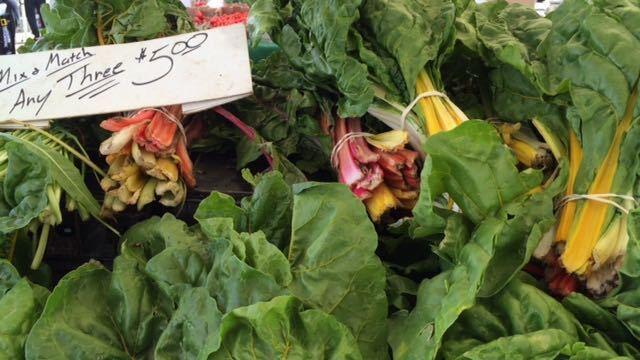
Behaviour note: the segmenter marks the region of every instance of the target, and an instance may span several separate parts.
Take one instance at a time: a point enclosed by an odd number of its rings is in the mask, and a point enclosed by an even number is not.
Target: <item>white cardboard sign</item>
[[[245,26],[238,24],[210,30],[134,43],[6,56],[0,56],[0,122],[9,119],[28,121],[36,124],[52,119],[128,111],[142,108],[182,104],[186,113],[196,112],[250,95],[252,91],[251,73]]]

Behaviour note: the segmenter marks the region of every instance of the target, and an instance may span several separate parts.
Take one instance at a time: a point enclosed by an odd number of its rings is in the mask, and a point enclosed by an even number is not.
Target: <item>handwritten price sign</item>
[[[200,32],[142,42],[7,56],[0,56],[0,121],[10,119],[36,122],[44,120],[133,110],[148,107],[185,104],[184,109],[187,113],[205,109],[249,95],[252,90],[251,74],[246,35],[244,26],[239,24]]]

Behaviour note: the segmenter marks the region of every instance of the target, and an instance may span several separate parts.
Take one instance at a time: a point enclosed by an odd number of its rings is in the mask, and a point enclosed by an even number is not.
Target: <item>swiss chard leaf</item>
[[[386,311],[387,305],[384,290],[384,268],[375,254],[377,236],[362,205],[342,185],[308,183],[295,186],[293,196],[279,174],[262,175],[253,197],[243,201],[243,208],[233,207],[233,200],[215,193],[202,203],[196,214],[204,230],[212,237],[220,233],[220,224],[214,218],[231,215],[235,218],[254,218],[246,228],[235,228],[244,231],[266,230],[274,236],[287,241],[287,268],[282,267],[281,254],[274,253],[265,242],[254,238],[259,247],[248,243],[242,246],[242,252],[233,249],[228,239],[215,253],[226,253],[220,260],[219,270],[214,267],[215,274],[209,277],[216,285],[209,285],[212,293],[218,289],[239,290],[235,295],[226,296],[226,300],[216,298],[221,306],[233,303],[227,310],[254,302],[261,296],[274,297],[284,285],[288,291],[302,300],[306,305],[326,311],[348,326],[355,334],[363,354],[378,357],[387,352],[384,344]],[[258,258],[251,259],[251,254],[259,255],[253,248],[266,248],[261,252],[262,260]],[[260,263],[269,264],[269,268],[258,271]],[[249,285],[250,279],[260,279],[259,284]],[[245,299],[239,303],[232,299]],[[228,277],[223,282],[222,275]]]
[[[27,358],[34,359],[102,358],[126,359],[152,355],[154,342],[168,322],[170,311],[170,303],[145,275],[134,260],[119,257],[116,261],[113,274],[100,265],[89,263],[66,275],[54,290],[46,303],[43,313],[34,326],[27,340],[26,349]]]
[[[552,199],[561,191],[566,180],[566,171],[562,172],[553,185],[539,193],[529,194],[530,190],[541,182],[540,173],[518,172],[513,156],[502,143],[491,125],[476,121],[468,121],[451,131],[430,137],[426,146],[432,158],[431,167],[426,169],[435,180],[428,179],[428,185],[437,184],[431,189],[439,189],[432,193],[436,195],[446,191],[462,210],[462,214],[477,225],[468,241],[464,240],[465,236],[455,235],[463,245],[447,255],[447,259],[456,259],[452,267],[434,278],[424,281],[420,287],[416,306],[411,313],[399,312],[392,321],[389,340],[396,359],[435,358],[439,350],[443,335],[457,320],[460,314],[474,305],[477,297],[492,296],[505,286],[528,261],[541,238],[555,222]]]
[[[199,232],[189,229],[187,225],[170,214],[165,214],[162,218],[155,217],[139,223],[130,228],[122,237],[120,247],[122,254],[137,260],[142,264],[146,264],[147,261],[165,249],[171,247],[186,247],[195,246],[202,243],[205,239],[203,235]]]
[[[270,242],[282,249],[288,247],[290,236],[290,229],[293,200],[293,195],[290,187],[284,180],[282,175],[277,172],[270,172],[261,176],[255,186],[253,195],[242,200],[242,207],[237,206],[234,199],[226,195],[215,192],[201,202],[194,217],[198,220],[205,220],[209,218],[232,218],[235,229],[240,232],[249,232],[262,231]]]
[[[338,184],[305,183],[294,186],[294,201],[291,240],[288,256],[293,276],[290,291],[305,303],[333,315],[351,329],[365,358],[385,358],[387,353],[387,347],[385,342],[387,305],[385,293],[385,269],[375,254],[377,243],[377,234],[362,205],[345,186]]]
[[[221,326],[220,339],[220,347],[210,355],[208,359],[256,359],[296,358],[315,359],[362,359],[353,336],[346,327],[331,316],[318,310],[305,310],[301,302],[293,297],[287,296],[273,298],[270,302],[259,303],[234,310],[223,318]]]
[[[379,44],[389,53],[393,55],[401,70],[408,96],[407,101],[411,101],[415,95],[415,89],[418,73],[424,69],[427,63],[431,63],[432,69],[438,69],[447,52],[452,48],[455,38],[455,29],[454,25],[456,10],[454,2],[449,0],[426,1],[422,0],[367,0],[362,7],[362,14],[363,22]]]
[[[21,279],[18,273],[7,260],[0,259],[0,358],[11,359],[24,359],[24,347],[26,339],[33,325],[41,313],[48,294],[47,290],[37,285],[31,284],[27,279]]]
[[[32,50],[39,51],[61,48],[65,49],[86,46],[93,46],[98,45],[94,18],[94,14],[97,8],[97,4],[93,1],[77,0],[63,0],[56,1],[54,5],[44,4],[41,8],[42,17],[46,27],[46,32],[42,38],[35,43]]]
[[[204,288],[194,288],[185,293],[181,299],[176,310],[166,328],[158,340],[154,354],[155,359],[164,360],[170,360],[179,358],[194,359],[204,358],[210,347],[215,347],[222,317],[215,301]]]
[[[1,186],[0,209],[0,232],[7,234],[27,226],[43,212],[48,205],[47,188],[53,181],[47,165],[37,156],[17,143],[9,142],[4,145],[7,152],[8,160],[6,174]]]
[[[338,90],[342,96],[338,105],[340,115],[344,117],[359,116],[363,115],[373,100],[374,92],[368,79],[367,67],[348,54],[349,32],[352,25],[359,17],[358,7],[362,4],[360,0],[335,1],[315,0],[309,1],[259,0],[253,3],[250,22],[255,26],[255,36],[266,32],[277,43],[295,67],[305,72],[307,79],[320,87]],[[292,14],[291,9],[295,9]]]
[[[541,183],[543,173],[533,170],[519,172],[516,166],[517,162],[512,152],[504,145],[495,129],[489,123],[478,121],[467,121],[453,130],[430,137],[425,143],[425,151],[430,154],[425,163],[421,177],[422,188],[418,202],[413,210],[414,218],[411,231],[414,237],[422,237],[442,232],[446,223],[444,218],[436,208],[445,206],[437,203],[437,198],[446,192],[461,209],[465,217],[475,224],[479,224],[485,219],[494,215],[508,203],[523,195]]]

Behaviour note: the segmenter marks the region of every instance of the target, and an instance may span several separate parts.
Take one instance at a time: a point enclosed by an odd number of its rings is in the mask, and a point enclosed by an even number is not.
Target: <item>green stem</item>
[[[38,246],[31,265],[31,270],[37,270],[40,266],[42,262],[47,244],[50,229],[52,225],[45,223],[42,228],[42,230],[39,239]]]
[[[16,230],[12,235],[11,240],[11,245],[10,250],[8,255],[8,259],[11,263],[13,260],[13,258],[15,251],[17,240],[19,233],[20,230]]]
[[[54,184],[47,187],[47,195],[49,203],[49,207],[53,216],[55,220],[55,224],[60,224],[62,221],[62,215],[60,207],[61,192],[60,185]]]

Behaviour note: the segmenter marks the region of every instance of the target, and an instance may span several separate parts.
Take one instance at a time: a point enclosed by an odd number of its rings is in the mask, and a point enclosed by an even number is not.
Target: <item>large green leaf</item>
[[[291,292],[306,304],[326,311],[348,326],[356,337],[364,358],[384,358],[388,350],[385,343],[386,327],[387,302],[384,291],[385,287],[385,269],[375,254],[377,243],[377,235],[373,226],[368,218],[362,203],[355,198],[345,186],[338,184],[305,183],[294,186],[294,202],[291,239],[288,255],[293,278],[290,288]]]
[[[285,288],[291,281],[291,274],[288,261],[282,252],[267,240],[261,232],[251,234],[245,233],[237,233],[233,228],[233,220],[228,218],[214,218],[206,219],[200,218],[200,226],[209,238],[207,242],[189,246],[175,245],[168,247],[149,260],[146,265],[146,271],[166,293],[175,299],[183,297],[184,292],[192,288],[201,287],[207,288],[211,297],[215,299],[219,308],[225,313],[242,306],[246,306],[261,301],[266,301],[285,293]]]
[[[262,231],[266,236],[267,240],[281,249],[286,248],[289,244],[290,238],[291,218],[293,202],[293,195],[290,187],[284,180],[281,174],[273,172],[260,176],[260,180],[254,189],[252,197],[243,199],[242,206],[246,213],[248,222],[246,232]]]
[[[459,319],[449,330],[444,337],[442,351],[445,358],[455,358],[476,347],[489,343],[503,337],[518,335],[528,336],[529,333],[551,329],[562,330],[562,336],[575,342],[579,339],[583,341],[587,339],[587,335],[576,318],[558,302],[539,289],[518,279],[514,279],[510,284],[494,297],[479,300],[476,305],[462,313]],[[541,342],[542,348],[553,342]],[[515,351],[522,351],[522,348],[516,348]]]
[[[514,155],[502,142],[496,130],[489,123],[478,121],[468,121],[449,132],[443,133],[430,137],[425,145],[425,150],[433,160],[432,176],[438,177],[443,190],[447,192],[460,208],[467,218],[477,224],[494,214],[504,206],[539,185],[542,180],[542,173],[532,170],[519,172],[516,166],[517,162]]]
[[[204,287],[206,283],[207,274],[211,267],[213,254],[210,253],[208,247],[204,246],[201,247],[195,246],[186,247],[176,246],[165,249],[152,258],[146,263],[145,270],[148,275],[153,278],[160,288],[173,299],[177,301],[182,298],[185,292],[193,288]]]
[[[392,54],[400,68],[405,82],[408,95],[407,101],[411,101],[415,95],[415,89],[418,73],[423,70],[428,63],[433,63],[434,70],[438,68],[448,49],[452,47],[455,39],[455,31],[454,22],[456,14],[456,8],[453,1],[447,0],[426,1],[422,0],[367,0],[362,7],[362,16],[364,25],[373,35],[375,39],[388,53]],[[439,81],[439,76],[434,80]]]
[[[96,34],[94,15],[97,7],[95,1],[73,0],[61,0],[52,5],[44,4],[41,8],[43,20],[46,26],[46,32],[42,38],[35,44],[34,50],[40,51],[60,48],[64,49],[98,45],[98,40]]]
[[[233,245],[228,239],[212,239],[211,252],[215,254],[212,267],[207,277],[206,284],[211,296],[215,298],[220,308],[226,313],[236,308],[253,304],[262,301],[267,301],[279,295],[285,294],[285,290],[270,273],[266,273],[255,268],[246,263],[234,253]],[[283,270],[280,263],[273,266],[279,266],[280,271],[289,271],[285,266]],[[272,246],[265,239],[261,246]],[[267,271],[276,269],[268,267]],[[285,257],[280,253],[281,258]]]
[[[261,231],[265,234],[268,241],[282,249],[288,246],[290,237],[291,217],[293,198],[290,186],[285,182],[282,175],[278,172],[270,172],[261,176],[254,189],[253,195],[242,200],[242,207],[237,206],[234,199],[227,195],[215,192],[200,203],[194,217],[200,221],[210,218],[232,218],[236,230],[242,232],[252,232]]]
[[[203,243],[205,238],[200,232],[189,229],[187,225],[170,214],[165,214],[162,218],[158,217],[153,217],[143,222],[138,223],[131,227],[122,237],[120,247],[122,254],[135,259],[144,264],[150,259],[165,249],[171,247],[185,247],[196,246]]]
[[[170,314],[170,303],[139,268],[138,262],[120,256],[115,262],[113,275],[102,266],[92,263],[86,264],[65,276],[54,290],[46,303],[43,313],[34,326],[27,340],[26,351],[28,359],[108,358],[113,359],[129,359],[149,357],[153,352],[154,343],[168,322]]]
[[[28,280],[22,279],[10,263],[4,259],[0,259],[0,358],[5,359],[24,359],[24,347],[27,337],[43,308],[48,295],[48,291],[40,286],[31,284]]]
[[[640,64],[634,59],[640,56],[640,40],[636,35],[635,26],[608,15],[614,13],[619,4],[603,2],[592,4],[583,0],[571,0],[566,2],[549,18],[554,22],[549,35],[541,45],[541,53],[546,57],[550,78],[555,81],[550,85],[557,87],[564,83],[571,84],[566,88],[577,116],[572,121],[572,126],[579,136],[583,151],[583,159],[576,182],[575,193],[585,193],[594,177],[596,169],[600,166],[610,147],[618,124],[622,121],[632,89],[640,74]],[[616,181],[612,193],[627,193],[633,185],[635,179],[625,174],[616,173]],[[634,117],[640,116],[640,104],[635,104]],[[639,9],[637,4],[627,3],[628,10]],[[627,152],[622,152],[621,163]],[[626,165],[618,168],[624,170]],[[625,141],[630,140],[628,135]]]
[[[470,239],[457,254],[457,261],[451,269],[423,282],[420,287],[416,306],[410,313],[403,311],[396,314],[391,322],[389,341],[396,359],[434,359],[439,351],[442,339],[447,330],[456,322],[461,313],[474,305],[478,296],[491,296],[503,288],[528,261],[541,238],[554,222],[552,198],[558,193],[564,183],[564,175],[552,186],[544,192],[515,200],[502,208],[494,215],[484,219],[473,232]],[[508,171],[504,176],[513,176]],[[496,176],[501,176],[502,172],[496,172]],[[501,182],[500,177],[492,181]]]
[[[234,207],[231,199],[215,193],[202,204],[196,215],[202,228],[214,242],[214,265],[208,277],[208,288],[222,309],[229,311],[236,307],[266,300],[286,291],[301,299],[308,306],[326,311],[348,326],[355,335],[363,355],[377,358],[386,356],[385,334],[386,302],[384,268],[375,254],[377,236],[362,204],[343,185],[310,183],[295,185],[293,193],[293,209],[289,209],[290,192],[277,174],[258,183],[254,197],[243,202],[244,209]],[[267,229],[275,237],[291,238],[284,266],[284,255],[260,235],[237,234],[232,230],[227,229],[217,216],[239,218],[255,218],[254,223],[265,224],[251,230]],[[268,218],[269,209],[275,209],[275,217]],[[276,194],[270,190],[280,190]]]
[[[220,326],[222,315],[218,309],[215,301],[204,288],[194,288],[185,293],[169,323],[158,340],[155,350],[154,357],[159,360],[164,359],[168,360],[179,359],[194,359],[205,358],[206,353],[211,346],[215,347],[218,341],[217,336]]]
[[[305,72],[307,79],[320,87],[337,90],[342,96],[339,101],[339,114],[344,117],[363,115],[373,100],[374,93],[368,80],[366,66],[348,54],[348,37],[351,26],[359,17],[360,0],[314,0],[308,1],[294,0],[290,1],[278,0],[259,0],[253,3],[250,22],[256,27],[255,36],[266,33],[277,43],[295,67]]]
[[[49,170],[44,162],[30,151],[25,149],[19,143],[9,142],[4,145],[8,158],[6,174],[2,183],[0,202],[0,233],[9,234],[30,224],[32,220],[38,218],[48,205],[47,188],[53,181]]]
[[[293,297],[281,296],[268,302],[260,303],[234,310],[223,318],[221,326],[220,339],[220,347],[210,355],[208,359],[282,359],[286,358],[315,359],[362,359],[354,338],[346,327],[331,316],[319,310],[305,310],[301,302]]]
[[[425,144],[425,151],[430,154],[425,163],[421,177],[422,188],[418,202],[413,211],[414,217],[411,227],[412,237],[423,237],[443,232],[446,222],[439,208],[444,208],[447,203],[439,200],[440,196],[447,193],[461,209],[465,217],[476,224],[491,216],[508,204],[540,184],[542,180],[542,173],[531,169],[521,172],[516,168],[517,161],[514,155],[503,143],[495,128],[488,123],[474,120],[465,122],[453,130],[430,137]]]

